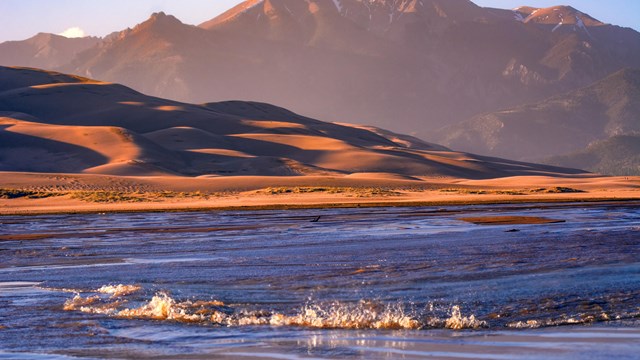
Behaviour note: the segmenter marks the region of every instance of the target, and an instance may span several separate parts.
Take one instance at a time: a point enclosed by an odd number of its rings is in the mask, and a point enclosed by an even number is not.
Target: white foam
[[[96,295],[81,296],[77,294],[65,303],[64,309],[68,311],[78,311],[124,318],[148,319],[184,322],[211,323],[229,327],[256,326],[270,326],[279,327],[290,326],[329,329],[416,329],[432,327],[456,330],[486,328],[488,323],[477,319],[473,314],[464,317],[459,306],[452,306],[450,317],[444,319],[435,317],[425,319],[412,311],[407,311],[405,305],[398,303],[385,303],[363,300],[356,303],[345,303],[341,302],[308,304],[290,314],[261,310],[252,310],[234,309],[227,307],[221,301],[177,301],[166,293],[158,293],[150,300],[136,307],[122,307],[128,303],[112,297],[106,298],[102,296],[121,293],[128,295],[141,289],[136,286],[118,285],[99,288]]]

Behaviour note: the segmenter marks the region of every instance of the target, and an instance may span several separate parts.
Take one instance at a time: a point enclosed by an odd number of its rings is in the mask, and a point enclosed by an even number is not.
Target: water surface
[[[400,358],[505,359],[635,357],[640,347],[640,207],[634,203],[622,204],[521,205],[418,208],[339,209],[287,211],[167,213],[0,217],[0,358],[126,357],[149,358],[231,358],[252,357],[276,359],[321,358]],[[562,223],[530,225],[486,226],[463,222],[462,217],[533,216],[566,221]]]

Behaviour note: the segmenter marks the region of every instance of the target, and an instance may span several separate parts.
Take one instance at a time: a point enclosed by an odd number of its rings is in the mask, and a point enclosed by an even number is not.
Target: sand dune
[[[636,179],[600,178],[582,171],[520,162],[459,152],[412,137],[369,126],[343,125],[310,119],[269,104],[236,101],[198,105],[182,103],[147,96],[120,85],[33,69],[0,67],[0,206],[0,213],[150,210],[250,207],[413,205],[468,202],[573,201],[640,198],[640,182]]]
[[[57,73],[23,68],[0,68],[2,87],[0,94],[1,136],[2,137],[0,170],[9,171],[80,173],[137,176],[205,176],[209,175],[240,176],[343,175],[369,173],[395,174],[401,177],[439,176],[474,179],[519,175],[546,175],[569,176],[582,171],[543,166],[453,152],[449,149],[408,136],[373,127],[328,123],[304,117],[272,105],[239,101],[198,105],[182,103],[147,96],[120,85]]]
[[[141,136],[122,127],[50,125],[0,117],[0,124],[3,130],[0,134],[2,141],[0,148],[0,155],[3,159],[0,163],[0,170],[21,170],[39,172],[81,172],[126,175],[146,175],[169,174],[174,172],[162,167],[176,168],[179,158],[174,154]],[[141,167],[141,163],[156,164],[150,167]]]

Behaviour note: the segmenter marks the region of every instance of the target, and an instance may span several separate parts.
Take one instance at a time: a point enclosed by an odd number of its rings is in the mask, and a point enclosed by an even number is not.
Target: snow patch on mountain
[[[515,11],[513,11],[515,19],[520,22],[524,22],[525,20],[525,19],[522,15],[522,14],[517,11],[513,10]]]
[[[581,29],[585,31],[589,37],[593,38],[587,27],[586,27],[584,22],[581,17],[576,15],[576,26]]]
[[[248,3],[246,6],[240,13],[245,13],[257,6],[264,3],[264,0],[257,0],[252,3]]]
[[[556,25],[552,30],[552,32],[554,32],[563,25],[563,21],[562,21]]]
[[[340,1],[341,0],[333,0],[333,2],[337,9],[339,13],[342,13],[342,5]]]

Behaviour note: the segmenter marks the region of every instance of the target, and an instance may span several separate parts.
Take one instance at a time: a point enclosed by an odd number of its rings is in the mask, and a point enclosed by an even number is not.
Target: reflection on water
[[[548,205],[533,209],[522,206],[484,206],[433,208],[329,209],[325,210],[143,214],[73,215],[0,218],[0,358],[49,358],[53,356],[84,357],[207,357],[215,353],[216,358],[258,357],[279,359],[318,358],[550,358],[599,357],[606,354],[632,358],[640,348],[640,209],[637,204],[604,204],[596,205]],[[470,216],[534,216],[565,220],[558,224],[479,226],[458,220]]]

